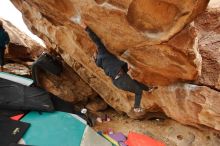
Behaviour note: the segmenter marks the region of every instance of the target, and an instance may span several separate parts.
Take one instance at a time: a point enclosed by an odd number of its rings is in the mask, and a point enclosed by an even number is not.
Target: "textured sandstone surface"
[[[97,33],[110,51],[121,59],[129,63],[131,67],[130,75],[137,80],[146,84],[150,84],[159,85],[159,89],[152,93],[144,93],[142,106],[151,111],[163,111],[168,116],[184,124],[196,126],[204,125],[215,129],[220,130],[220,110],[218,106],[220,101],[220,96],[219,92],[213,89],[206,87],[207,83],[201,81],[201,86],[185,83],[203,77],[201,75],[204,71],[204,63],[198,50],[198,37],[197,33],[200,29],[195,30],[194,26],[189,24],[194,18],[206,8],[207,0],[199,0],[195,1],[189,0],[184,0],[183,2],[172,0],[173,1],[164,0],[156,1],[148,0],[144,1],[140,0],[95,0],[81,0],[65,0],[67,1],[53,0],[49,1],[43,0],[12,0],[15,6],[23,13],[23,17],[30,30],[36,34],[44,40],[48,48],[52,48],[60,54],[65,62],[95,91],[111,106],[118,111],[129,112],[133,104],[134,94],[117,89],[112,83],[110,78],[105,75],[102,69],[98,68],[91,57],[97,48],[83,30],[76,22],[81,18]],[[163,12],[169,16],[169,19],[164,19]],[[153,14],[152,11],[156,9],[160,12]],[[217,81],[210,86],[218,86]],[[213,57],[207,55],[208,60]],[[68,95],[69,88],[65,89]],[[140,15],[144,11],[145,16]],[[153,21],[156,17],[159,21]],[[144,10],[149,7],[150,11]],[[151,36],[145,34],[150,32]],[[169,9],[170,15],[167,14]]]
[[[130,5],[128,9],[127,17],[130,24],[138,30],[142,32],[145,36],[158,40],[167,40],[176,33],[180,31],[184,26],[193,20],[195,16],[196,16],[200,13],[206,8],[208,1],[209,0],[196,0],[198,1],[190,0],[156,0],[158,1],[152,0],[133,0]]]
[[[200,73],[201,67],[201,57],[198,52],[196,44],[197,44],[196,31],[192,26],[188,26],[176,35],[166,43],[155,45],[140,47],[132,49],[127,50],[122,56],[132,66],[132,70],[130,72],[131,76],[142,83],[158,85],[165,85],[186,79],[191,80],[196,79]]]
[[[41,46],[36,42],[24,33],[22,32],[14,26],[9,22],[2,19],[1,20],[3,21],[5,30],[9,33],[10,39],[9,49],[7,54],[6,59],[10,61],[17,62],[15,63],[11,63],[4,65],[5,71],[16,74],[30,76],[30,66],[37,57],[44,51],[50,52],[49,51],[51,50],[47,50]],[[98,95],[92,89],[92,88],[87,85],[69,66],[64,63],[64,72],[58,77],[54,75],[44,72],[43,71],[39,72],[39,76],[42,83],[41,85],[46,89],[56,95],[66,100],[73,102],[83,101],[87,101],[89,97],[90,98],[93,98]]]
[[[85,33],[74,23],[80,19],[82,19],[100,36],[110,52],[114,53],[120,58],[130,63],[131,67],[131,72],[136,72],[130,75],[137,80],[149,84],[164,85],[183,80],[193,80],[197,78],[201,68],[201,59],[196,47],[196,32],[190,31],[186,34],[178,34],[181,35],[188,35],[191,39],[185,39],[179,43],[181,50],[178,55],[174,55],[180,49],[175,49],[175,46],[165,43],[161,44],[157,41],[151,39],[151,38],[143,36],[142,33],[133,28],[129,23],[127,19],[127,15],[126,11],[122,11],[115,6],[111,4],[104,3],[100,5],[95,2],[96,1],[90,0],[86,1],[70,0],[63,2],[52,1],[48,2],[44,0],[38,1],[25,1],[23,7],[26,23],[36,23],[37,28],[32,27],[32,31],[38,31],[38,33],[44,33],[53,42],[57,42],[54,44],[59,44],[58,42],[65,39],[69,41],[69,46],[76,46],[75,50],[79,50],[85,52],[89,50],[92,54],[92,49],[88,45],[88,38]],[[150,53],[148,48],[150,44],[158,44],[153,46],[161,55],[157,57],[152,62],[152,57],[145,55]],[[166,63],[159,64],[161,57],[165,60],[167,60]],[[142,55],[137,58],[136,52],[140,52],[141,49]],[[174,76],[169,72],[171,67],[175,74]],[[79,62],[85,64],[85,60],[80,61],[74,57]],[[59,38],[66,33],[66,38]],[[26,7],[25,4],[29,4],[33,7]],[[205,1],[201,1],[201,5],[207,3]],[[74,38],[79,40],[74,41],[70,38]],[[43,25],[48,24],[48,20],[52,25]],[[32,9],[32,12],[28,12],[28,9]],[[142,74],[147,75],[145,79]],[[173,42],[175,43],[176,39],[174,37]],[[72,34],[68,31],[72,29]],[[56,40],[51,38],[56,36]],[[152,77],[157,78],[152,81]],[[142,59],[140,63],[139,57]],[[42,34],[37,34],[41,37]],[[156,37],[160,39],[160,36]],[[64,48],[59,45],[60,48]],[[158,66],[162,66],[159,69]]]
[[[24,33],[22,32],[18,29],[12,24],[9,22],[5,20],[0,18],[1,21],[3,21],[4,28],[8,33],[10,38],[10,42],[8,50],[8,54],[10,57],[11,58],[16,59],[14,58],[20,59],[18,58],[29,59],[34,59],[41,53],[45,50],[45,49],[32,39]]]
[[[92,99],[96,97],[97,96],[96,92],[83,81],[67,64],[63,63],[64,65],[64,69],[60,76],[56,76],[49,73],[43,72],[42,71],[39,75],[39,79],[42,87],[53,93],[55,95],[67,101],[74,102],[72,103],[83,102],[88,102],[86,101],[90,98]]]
[[[144,134],[154,138],[165,143],[166,146],[219,146],[220,144],[220,137],[219,132],[216,131],[206,127],[207,128],[202,128],[198,129],[193,127],[180,124],[177,122],[173,120],[168,119],[164,120],[157,120],[153,119],[149,120],[146,119],[142,121],[134,120],[130,119],[125,116],[121,115],[119,115],[109,110],[109,111],[105,112],[112,118],[110,122],[106,122],[98,124],[94,127],[97,131],[106,131],[111,127],[113,131],[119,131],[127,135],[130,131],[131,131]]]
[[[184,124],[193,125],[195,126],[199,124],[201,125],[205,125],[220,130],[220,120],[219,116],[220,106],[219,108],[220,100],[220,96],[218,91],[216,91],[204,86],[200,86],[184,83],[186,84],[177,84],[159,88],[158,90],[154,92],[149,95],[147,94],[144,98],[143,102],[143,106],[149,109],[155,110],[160,109],[164,111],[168,116]]]
[[[195,26],[199,31],[199,43],[200,55],[201,53],[203,59],[202,64],[202,73],[198,80],[199,83],[205,85],[209,86],[216,89],[220,90],[220,18],[220,4],[218,8],[210,8],[202,15],[195,20]]]
[[[97,97],[93,100],[88,102],[88,104],[86,106],[87,109],[93,112],[103,111],[107,109],[108,107],[109,106],[105,103],[107,102],[105,102],[100,98]]]

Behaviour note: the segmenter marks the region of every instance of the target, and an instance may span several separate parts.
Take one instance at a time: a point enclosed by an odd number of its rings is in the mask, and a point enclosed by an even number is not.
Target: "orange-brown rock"
[[[104,102],[101,98],[97,97],[95,99],[87,103],[89,104],[85,105],[87,106],[85,107],[91,111],[95,112],[102,111],[106,109],[107,109],[108,105],[107,106],[106,102]]]
[[[130,49],[129,49],[122,54],[122,58],[126,60],[131,66],[130,74],[137,80],[145,84],[164,85],[174,82],[180,81],[185,79],[186,80],[192,80],[197,78],[200,73],[201,67],[201,58],[199,53],[197,47],[196,33],[194,27],[188,26],[176,35],[166,43],[156,45],[146,46]]]
[[[90,41],[88,37],[79,26],[68,21],[64,21],[64,17],[55,16],[55,18],[52,14],[57,15],[55,12],[56,8],[54,8],[53,14],[52,11],[50,16],[44,17],[47,13],[45,12],[50,9],[49,7],[45,8],[47,5],[44,1],[43,6],[45,9],[41,9],[46,13],[43,15],[37,9],[39,5],[36,5],[36,3],[31,3],[34,1],[28,1],[32,4],[30,4],[25,1],[17,1],[13,1],[18,8],[25,12],[24,18],[26,23],[29,24],[29,28],[35,32],[38,31],[38,33],[42,34],[40,37],[44,38],[42,39],[48,38],[51,46],[51,44],[55,44],[59,47],[53,48],[58,51],[68,65],[73,68],[75,72],[99,94],[109,105],[113,107],[117,110],[127,112],[130,110],[131,106],[127,101],[127,94],[116,88],[112,83],[109,77],[107,77],[101,69],[97,67],[93,60],[92,61],[92,56],[95,50],[94,44]],[[68,24],[65,26],[61,24],[67,23]],[[112,105],[112,102],[117,103]],[[123,103],[123,106],[120,104]],[[46,37],[42,37],[43,35]],[[33,4],[33,6],[30,5]]]
[[[128,22],[126,18],[126,13],[117,8],[116,6],[112,7],[108,5],[107,6],[99,5],[93,0],[83,1],[78,1],[74,0],[56,3],[56,1],[49,2],[42,0],[38,1],[24,1],[22,10],[26,12],[24,18],[27,24],[31,25],[36,23],[37,27],[30,27],[32,31],[40,33],[41,37],[45,36],[50,39],[52,39],[53,44],[59,44],[59,41],[64,40],[68,41],[69,48],[75,46],[75,50],[79,50],[85,52],[89,51],[89,56],[94,52],[93,49],[87,47],[92,47],[91,43],[89,44],[88,38],[84,31],[73,22],[75,22],[82,17],[89,26],[98,34],[109,50],[111,52],[115,54],[120,58],[130,63],[131,67],[135,67],[135,71],[143,70],[143,74],[150,77],[143,78],[143,76],[134,76],[132,77],[138,80],[150,84],[152,83],[151,76],[155,77],[153,84],[164,85],[179,81],[180,80],[195,80],[200,71],[200,55],[198,55],[196,45],[196,36],[195,32],[186,30],[187,33],[182,35],[188,35],[192,40],[183,39],[180,44],[181,52],[186,53],[180,56],[181,60],[188,60],[189,63],[177,60],[173,63],[168,62],[164,63],[162,68],[158,68],[157,62],[154,63],[151,58],[145,57],[149,50],[149,44],[155,44],[155,42],[145,37],[139,32],[134,29]],[[180,49],[175,49],[172,45],[168,47],[165,42],[165,45],[153,46],[159,49],[162,55],[165,60],[172,60],[173,55]],[[132,58],[135,55],[134,50],[141,49],[143,54],[139,58],[144,58],[143,64],[141,67],[131,63],[139,62],[138,58],[135,58],[135,62],[131,62],[128,57]],[[176,76],[172,76],[166,72],[171,65]],[[40,12],[33,13],[28,10],[28,5],[31,5],[35,12],[36,11],[40,10]],[[87,66],[86,60],[73,58]],[[48,23],[47,20],[53,25],[43,27],[43,25]],[[166,79],[160,80],[162,75]],[[65,34],[66,38],[62,38],[60,37]],[[123,54],[130,55],[124,58]],[[63,49],[66,47],[58,45]],[[72,29],[72,34],[68,31]],[[151,64],[146,64],[146,62],[151,62]],[[185,71],[186,75],[182,76]],[[168,49],[170,53],[166,53]],[[59,8],[60,4],[63,6]],[[110,22],[112,23],[105,23]],[[195,57],[188,57],[193,56]]]
[[[219,115],[220,109],[219,105],[220,103],[220,95],[218,91],[216,91],[204,86],[200,86],[189,84],[174,84],[176,85],[171,85],[166,87],[162,87],[158,88],[155,92],[149,94],[145,94],[143,102],[143,106],[148,109],[154,110],[159,108],[160,109],[165,112],[168,116],[184,124],[192,125],[196,126],[201,125],[199,126],[204,125],[215,128],[215,129],[220,130],[220,119]]]
[[[108,50],[124,61],[128,62],[132,69],[130,73],[134,78],[143,83],[161,85],[168,85],[166,86],[159,86],[158,90],[150,94],[144,92],[142,106],[151,111],[160,110],[165,111],[166,115],[182,123],[195,126],[204,125],[220,130],[219,124],[219,116],[220,110],[217,105],[220,99],[220,93],[207,87],[188,84],[182,82],[196,80],[200,74],[201,68],[201,57],[198,51],[197,33],[189,23],[198,14],[204,9],[207,3],[207,0],[185,1],[182,4],[178,1],[174,1],[187,10],[187,14],[181,11],[176,13],[181,14],[185,14],[184,20],[180,19],[183,24],[169,24],[175,15],[171,16],[166,24],[161,19],[161,30],[167,32],[167,42],[160,43],[165,37],[159,36],[156,40],[144,35],[127,18],[129,9],[132,3],[139,2],[134,0],[122,0],[118,1],[110,0],[96,0],[84,0],[86,1],[72,0],[63,1],[53,0],[49,1],[43,0],[12,0],[15,6],[23,13],[23,17],[30,30],[40,36],[46,43],[46,45],[52,48],[60,54],[65,62],[91,87],[111,106],[118,111],[129,112],[134,103],[134,94],[118,89],[112,84],[111,79],[104,74],[103,70],[97,67],[92,57],[96,49],[94,44],[85,32],[76,22],[82,19],[94,30],[108,48]],[[160,15],[155,15],[158,19],[160,19]],[[175,31],[170,32],[172,26]],[[168,5],[163,5],[163,8],[167,6]],[[150,32],[155,34],[158,32]]]
[[[131,25],[141,32],[146,36],[157,40],[167,40],[182,29],[185,25],[192,21],[197,15],[204,11],[209,1],[210,0],[180,0],[182,1],[176,0],[156,0],[158,1],[152,0],[133,0],[128,9],[128,11],[127,18]]]
[[[30,66],[44,50],[45,51],[47,50],[41,46],[28,36],[24,33],[22,32],[14,26],[9,22],[2,19],[1,20],[3,21],[5,30],[8,32],[10,37],[9,52],[7,55],[7,58],[20,64],[7,64],[3,67],[5,67],[5,71],[16,74],[30,76]],[[40,77],[42,87],[65,100],[67,100],[73,102],[83,101],[87,101],[87,99],[97,95],[77,74],[67,65],[64,62],[64,72],[58,77],[49,73],[44,72],[40,72],[39,75],[39,79]],[[24,63],[27,67],[20,65]]]
[[[18,63],[7,63],[4,65],[4,72],[6,72],[18,75],[25,76],[30,76],[31,74],[31,73],[30,69],[26,66],[22,64],[21,65],[18,61]],[[13,59],[15,58],[10,58]],[[17,62],[17,60],[15,61]]]
[[[63,72],[58,76],[50,74],[51,73],[43,72],[43,71],[39,73],[39,79],[41,86],[49,91],[55,95],[67,101],[74,102],[72,103],[83,102],[87,102],[88,98],[90,98],[92,99],[97,96],[96,92],[91,88],[74,72],[72,68],[70,68],[67,64],[63,63]]]
[[[197,83],[201,84],[220,90],[220,18],[219,20],[220,14],[220,6],[219,4],[219,8],[210,8],[202,15],[198,17],[195,21],[195,25],[196,27],[199,31],[199,47],[200,53],[202,57],[202,73],[197,82]]]
[[[7,21],[3,19],[0,19],[2,21],[3,21],[4,28],[8,33],[10,38],[10,42],[8,50],[8,54],[10,58],[17,59],[27,59],[31,60],[36,59],[37,56],[42,53],[45,49],[45,48],[40,45],[24,33],[22,32],[14,26],[14,25]]]

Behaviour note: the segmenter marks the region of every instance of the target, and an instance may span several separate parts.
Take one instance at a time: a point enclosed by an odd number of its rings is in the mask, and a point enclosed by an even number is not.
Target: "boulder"
[[[23,32],[22,32],[18,29],[12,24],[10,22],[0,18],[1,21],[3,21],[3,25],[5,30],[8,32],[10,39],[7,56],[14,59],[22,59],[31,60],[36,59],[38,55],[40,55],[43,51],[47,50],[31,38]]]
[[[129,73],[131,77],[142,83],[147,84],[157,85],[158,89],[152,93],[143,92],[142,106],[149,111],[163,111],[168,116],[184,124],[196,126],[204,125],[219,130],[219,116],[220,110],[218,107],[220,96],[218,91],[206,86],[193,85],[192,83],[201,76],[202,61],[201,56],[198,50],[198,42],[197,31],[190,22],[207,7],[208,0],[200,0],[194,1],[190,0],[178,1],[159,0],[161,1],[122,0],[118,1],[114,0],[85,0],[87,1],[71,0],[62,1],[56,0],[47,1],[45,0],[11,0],[16,7],[22,12],[25,21],[30,30],[36,34],[44,40],[47,46],[57,52],[74,72],[96,92],[100,95],[105,102],[116,110],[128,113],[133,106],[134,100],[134,94],[116,88],[112,83],[111,79],[107,76],[101,68],[97,67],[92,57],[97,48],[83,29],[77,23],[82,20],[99,36],[109,51],[121,59],[127,62],[131,69]],[[157,18],[157,21],[150,20],[145,16],[149,14],[153,18]],[[158,13],[152,14],[152,11],[148,11],[148,6],[150,10],[158,9]],[[168,16],[167,20],[162,17],[164,12]],[[127,18],[132,15],[132,21]],[[144,11],[143,17],[139,14]],[[171,11],[170,14],[166,10]]]
[[[196,0],[198,1],[190,0],[180,0],[182,1],[174,0],[156,0],[158,1],[152,0],[133,0],[128,9],[127,18],[130,24],[139,31],[141,32],[147,37],[161,41],[165,41],[181,30],[185,26],[190,22],[199,14],[204,11],[208,4],[209,0]]]
[[[91,111],[95,112],[102,111],[106,109],[107,109],[108,105],[107,106],[106,102],[104,102],[101,98],[97,97],[96,96],[95,100],[93,100],[87,103],[89,104],[85,105],[87,106],[85,107]]]
[[[4,71],[20,75],[30,76],[31,71],[30,70],[33,61],[37,59],[40,54],[44,51],[50,52],[51,50],[43,47],[18,29],[9,22],[2,19],[5,30],[9,33],[10,41],[8,52],[6,55],[7,59],[17,63],[9,63],[4,66],[5,70]],[[75,103],[81,101],[86,101],[90,98],[97,96],[96,92],[83,81],[67,64],[63,63],[64,71],[60,76],[56,76],[49,73],[43,71],[39,72],[39,75],[42,87],[63,99]]]
[[[202,57],[202,71],[201,75],[196,82],[199,84],[205,85],[215,89],[220,90],[220,26],[219,28],[220,21],[219,16],[220,18],[220,5],[219,8],[211,8],[207,9],[205,13],[204,13],[195,20],[195,26],[199,33],[199,47],[200,53]]]

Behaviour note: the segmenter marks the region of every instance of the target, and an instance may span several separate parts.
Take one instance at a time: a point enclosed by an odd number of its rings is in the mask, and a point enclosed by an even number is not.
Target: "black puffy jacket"
[[[98,53],[97,55],[96,62],[97,66],[102,67],[105,73],[105,74],[109,76],[113,79],[114,79],[118,72],[123,68],[123,69],[127,67],[127,63],[122,61],[115,56],[106,49],[106,48],[98,36],[88,27],[87,26],[86,30],[93,42],[95,42],[96,45],[98,49]],[[127,72],[126,69],[125,72]]]
[[[10,42],[10,39],[8,34],[4,29],[3,27],[0,27],[0,47],[2,48]]]

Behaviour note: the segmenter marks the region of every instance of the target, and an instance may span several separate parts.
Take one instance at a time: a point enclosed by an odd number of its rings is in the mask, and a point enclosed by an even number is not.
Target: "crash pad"
[[[25,144],[44,146],[60,146],[65,144],[65,146],[80,146],[81,141],[86,125],[75,118],[70,114],[62,112],[55,112],[51,113],[41,112],[43,113],[35,112],[30,112],[30,113],[25,116],[25,117],[20,120],[31,124],[31,126],[27,132],[24,136],[23,139],[25,142]]]
[[[85,120],[76,115],[68,113],[56,111],[51,113],[44,112],[38,113],[40,112],[31,112],[29,113],[20,120],[31,124],[31,126],[27,132],[23,137],[21,142],[24,144],[42,146],[111,146],[111,144],[106,140],[99,135],[92,129],[87,125]]]
[[[125,135],[120,132],[116,132],[118,133],[110,133],[109,136],[110,137],[116,141],[117,141],[117,143],[121,146],[126,146],[125,142],[126,140],[126,139]]]
[[[87,126],[84,132],[83,138],[80,146],[114,146],[111,143],[101,136],[95,131],[91,128],[88,126]]]
[[[128,135],[128,137],[126,143],[129,146],[165,146],[165,144],[163,144],[163,143],[152,138],[146,135],[135,133],[134,132],[130,132]]]
[[[112,143],[114,146],[119,146],[118,142],[116,141],[107,134],[102,134],[102,136]]]
[[[11,119],[6,117],[0,116],[0,145],[3,146],[8,146],[12,143],[17,143],[22,137],[29,127],[30,125],[31,124],[19,121],[11,120]]]
[[[17,115],[10,117],[10,119],[18,121],[19,120],[24,116],[24,114],[21,114]]]
[[[32,80],[28,78],[23,77],[16,75],[4,72],[0,72],[0,78],[1,78],[15,82],[26,86],[29,86],[33,84],[33,80]]]
[[[1,78],[0,79],[0,109],[11,110],[26,110],[45,111],[53,111],[54,109],[53,104],[50,98],[50,94],[48,92],[41,88],[35,87],[31,87],[27,86],[11,81]]]

